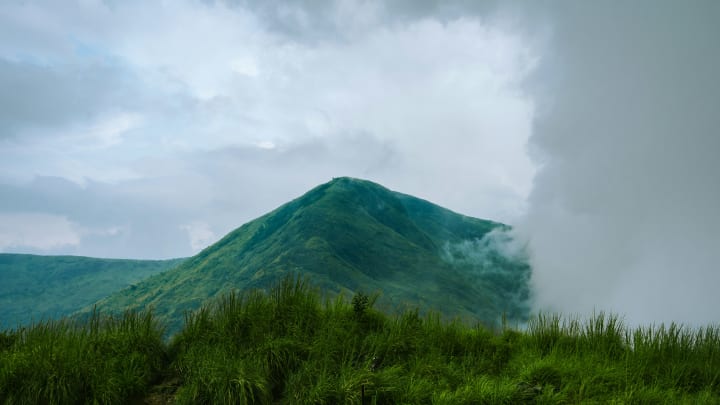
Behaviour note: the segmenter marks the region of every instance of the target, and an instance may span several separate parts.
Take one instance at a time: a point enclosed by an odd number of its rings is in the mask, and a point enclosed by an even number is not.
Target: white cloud
[[[256,63],[253,59],[245,57],[246,58],[237,58],[233,59],[230,63],[232,71],[241,75],[252,77],[256,77],[260,75],[260,70]]]
[[[489,17],[388,19],[386,6],[378,2],[333,1],[323,11],[297,4],[283,10],[225,3],[133,1],[0,5],[0,31],[11,29],[15,38],[0,38],[0,59],[13,60],[7,71],[17,74],[39,59],[43,61],[26,80],[24,109],[12,119],[19,136],[0,140],[0,180],[25,183],[28,190],[48,186],[34,181],[35,176],[57,176],[85,186],[88,197],[99,191],[114,205],[107,222],[73,207],[73,221],[90,230],[125,224],[124,232],[81,243],[77,252],[109,252],[109,243],[121,243],[122,254],[138,249],[138,256],[152,256],[152,246],[129,241],[144,234],[159,235],[199,221],[190,249],[184,238],[154,238],[162,255],[187,255],[211,237],[201,229],[220,235],[333,177],[344,175],[367,178],[472,215],[509,222],[521,212],[535,168],[524,153],[535,105],[521,90],[521,82],[536,65],[537,54],[526,39]],[[145,222],[138,220],[144,206],[149,215],[158,215],[164,205],[170,213]],[[59,111],[52,106],[64,104],[52,100],[80,100]],[[51,200],[37,204],[52,210]],[[51,212],[62,214],[72,209],[63,207]],[[28,192],[23,203],[38,197]],[[17,102],[5,94],[9,107]]]
[[[80,148],[89,149],[107,148],[122,143],[123,139],[127,132],[136,128],[142,124],[142,115],[135,113],[120,113],[100,120],[88,128],[76,131],[80,135],[78,140],[72,142],[78,144]]]
[[[210,227],[208,223],[201,221],[193,221],[180,227],[180,229],[185,230],[187,233],[193,253],[196,253],[214,243],[218,239]]]
[[[63,216],[45,214],[41,213],[0,213],[0,251],[43,251],[76,246],[80,243],[80,236],[76,225]]]

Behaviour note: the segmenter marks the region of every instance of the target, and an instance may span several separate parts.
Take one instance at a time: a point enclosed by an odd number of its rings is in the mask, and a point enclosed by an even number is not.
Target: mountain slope
[[[527,314],[529,267],[521,256],[509,258],[497,253],[491,237],[509,228],[501,224],[460,215],[420,199],[394,192],[369,181],[347,178],[339,178],[315,188],[304,195],[233,231],[216,243],[172,270],[150,278],[134,287],[119,292],[98,303],[100,309],[119,311],[125,308],[154,307],[160,318],[169,323],[171,331],[179,329],[185,311],[196,309],[209,298],[234,289],[263,288],[290,272],[309,276],[313,284],[330,294],[380,291],[379,306],[389,309],[405,305],[436,309],[447,315],[493,322],[504,312],[510,319],[523,319]]]
[[[168,269],[181,263],[183,259],[165,260],[137,260],[103,259],[73,256],[43,256],[24,254],[0,254],[0,327],[14,327],[35,320],[61,317],[72,313],[140,280]]]

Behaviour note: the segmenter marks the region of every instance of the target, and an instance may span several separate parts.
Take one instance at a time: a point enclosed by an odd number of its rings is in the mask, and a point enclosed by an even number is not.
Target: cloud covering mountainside
[[[537,84],[536,104],[544,106],[537,115],[530,143],[541,167],[534,181],[525,228],[530,238],[539,304],[569,312],[590,312],[594,308],[618,311],[631,322],[680,321],[695,324],[720,321],[720,297],[715,290],[720,281],[717,253],[720,249],[720,215],[716,212],[720,202],[719,160],[720,144],[720,81],[717,76],[720,71],[720,3],[695,1],[685,3],[654,1],[648,2],[575,2],[553,11],[552,49],[534,80]]]

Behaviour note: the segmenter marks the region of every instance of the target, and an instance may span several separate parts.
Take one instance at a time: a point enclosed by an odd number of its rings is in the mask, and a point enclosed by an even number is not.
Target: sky
[[[316,0],[296,1],[7,1],[0,3],[0,251],[136,258],[166,258],[192,255],[240,225],[337,176],[365,178],[468,215],[511,223],[530,251],[537,309],[584,313],[595,310],[616,310],[630,322],[681,320],[692,324],[718,320],[720,274],[714,260],[720,249],[720,214],[719,114],[720,98],[720,3],[709,1],[560,2]]]

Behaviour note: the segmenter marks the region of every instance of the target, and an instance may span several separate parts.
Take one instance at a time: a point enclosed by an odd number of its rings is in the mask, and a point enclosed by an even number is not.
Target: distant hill
[[[105,259],[71,256],[43,256],[23,254],[0,254],[0,328],[13,328],[31,321],[66,316],[83,308],[110,294],[150,276],[168,269],[181,263],[183,259],[167,260],[137,260]]]
[[[530,269],[521,250],[509,255],[510,238],[504,233],[510,228],[500,223],[464,216],[417,198],[392,191],[372,182],[349,178],[337,178],[231,232],[218,242],[171,270],[157,275],[98,302],[99,309],[118,312],[126,308],[153,308],[173,332],[180,329],[185,311],[197,309],[210,298],[231,290],[267,287],[289,273],[307,276],[313,284],[330,294],[349,294],[361,290],[366,293],[381,292],[378,308],[393,309],[410,306],[435,309],[448,316],[494,323],[504,314],[510,320],[525,319],[528,314]]]

